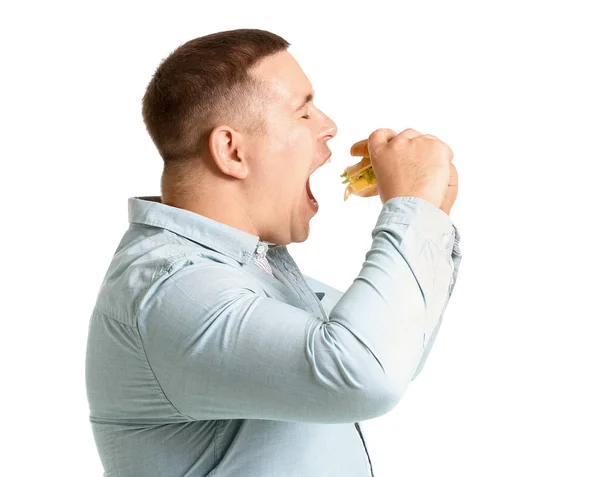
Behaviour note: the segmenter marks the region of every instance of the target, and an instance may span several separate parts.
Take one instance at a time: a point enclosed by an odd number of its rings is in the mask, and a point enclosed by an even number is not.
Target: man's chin
[[[305,241],[310,233],[310,226],[308,222],[310,218],[306,221],[306,225],[303,227],[299,227],[297,222],[291,231],[292,233],[290,242],[295,243],[301,243]]]
[[[295,234],[293,242],[300,243],[301,243],[307,240],[309,236],[310,232],[310,226],[308,222],[303,230],[296,231],[298,232]]]

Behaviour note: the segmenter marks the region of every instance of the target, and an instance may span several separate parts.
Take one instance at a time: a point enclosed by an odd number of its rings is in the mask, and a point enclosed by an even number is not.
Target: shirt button
[[[257,253],[260,254],[261,254],[265,251],[265,247],[262,245],[260,245],[257,249]]]

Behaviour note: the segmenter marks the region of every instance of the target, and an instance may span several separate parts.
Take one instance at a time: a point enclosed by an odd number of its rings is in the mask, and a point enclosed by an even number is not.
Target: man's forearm
[[[438,320],[448,298],[448,290],[453,277],[454,263],[446,246],[453,243],[453,226],[448,216],[426,201],[411,197],[403,197],[390,200],[385,206],[372,233],[374,240],[360,274],[332,311],[330,321],[343,323],[367,346],[396,391],[399,398],[404,393],[436,328]],[[355,316],[362,317],[357,322]]]
[[[452,242],[449,244],[452,246],[451,257],[450,259],[453,266],[452,280],[448,289],[448,294],[441,312],[438,317],[437,323],[425,348],[418,366],[411,380],[414,380],[421,372],[426,362],[430,352],[437,337],[447,305],[453,292],[462,256],[459,246],[460,239],[460,235],[457,228],[453,225],[454,232]]]

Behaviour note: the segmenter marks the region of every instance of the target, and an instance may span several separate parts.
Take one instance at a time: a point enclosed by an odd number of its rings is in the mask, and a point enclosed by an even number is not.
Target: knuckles
[[[376,154],[383,149],[388,149],[398,154],[408,146],[414,148],[435,151],[438,156],[450,161],[454,158],[453,150],[444,142],[435,136],[428,134],[424,134],[412,128],[408,128],[404,130],[387,142],[382,140],[391,130],[384,128],[379,128],[371,133],[367,141],[369,150],[371,155]]]

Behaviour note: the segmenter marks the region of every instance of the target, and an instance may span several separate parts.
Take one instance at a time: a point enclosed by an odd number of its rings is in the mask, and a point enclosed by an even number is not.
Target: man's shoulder
[[[139,237],[127,241],[123,240],[114,255],[103,280],[97,297],[96,308],[109,316],[118,317],[120,321],[133,325],[140,311],[156,294],[167,293],[175,288],[196,295],[213,293],[218,287],[231,286],[249,286],[252,282],[252,278],[240,270],[240,264],[235,260],[200,244],[194,243],[179,237],[166,237],[162,235]]]

